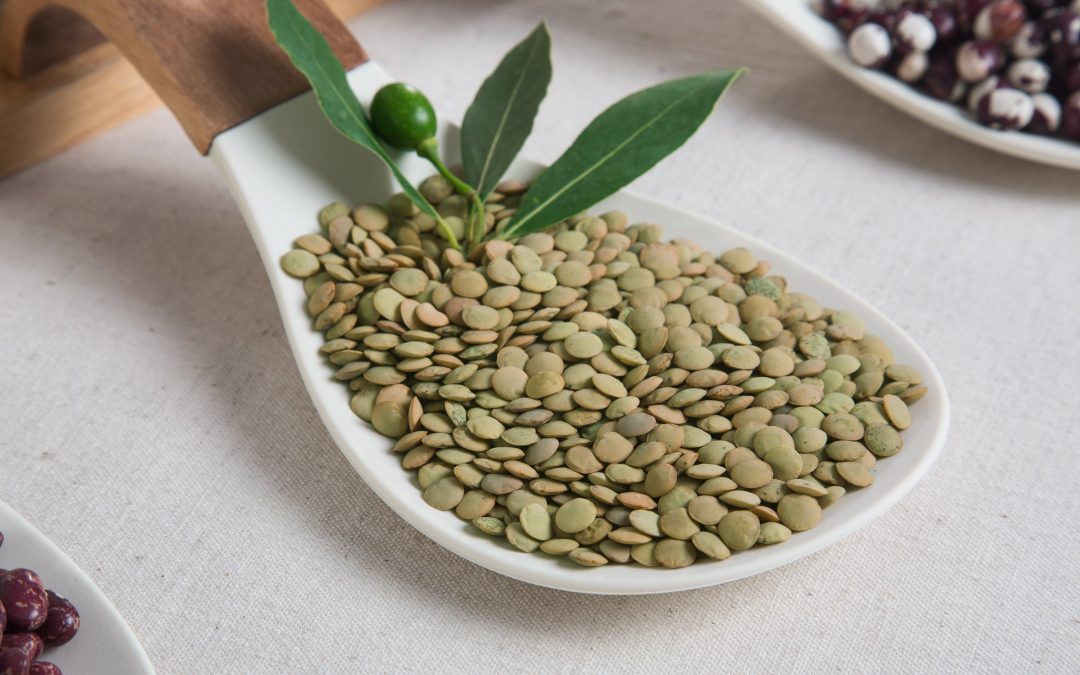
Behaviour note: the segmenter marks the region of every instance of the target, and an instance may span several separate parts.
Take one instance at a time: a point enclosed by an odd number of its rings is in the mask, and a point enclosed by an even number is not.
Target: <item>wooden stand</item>
[[[162,101],[128,61],[96,29],[74,12],[60,7],[44,9],[30,24],[24,41],[5,33],[5,14],[14,4],[0,0],[0,63],[6,72],[0,73],[0,178],[10,174],[161,106]],[[377,5],[382,0],[325,0],[341,19],[357,15]]]

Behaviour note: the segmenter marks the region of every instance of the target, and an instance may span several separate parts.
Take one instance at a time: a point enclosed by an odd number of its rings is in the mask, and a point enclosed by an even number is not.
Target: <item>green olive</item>
[[[414,87],[404,83],[393,83],[383,87],[376,93],[369,110],[373,127],[377,134],[388,144],[399,149],[415,149],[424,141],[434,136],[436,129],[436,116],[433,108],[426,96]]]

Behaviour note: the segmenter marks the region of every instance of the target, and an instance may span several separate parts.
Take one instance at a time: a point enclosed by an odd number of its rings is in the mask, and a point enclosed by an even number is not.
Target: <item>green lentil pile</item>
[[[820,523],[822,511],[850,490],[872,485],[876,461],[902,450],[901,432],[912,424],[908,406],[927,392],[916,369],[895,363],[890,349],[851,312],[824,308],[810,296],[789,290],[785,280],[743,247],[715,255],[684,239],[663,242],[659,225],[629,223],[623,212],[576,216],[547,232],[529,234],[514,242],[490,240],[467,256],[445,246],[432,221],[400,193],[385,206],[330,204],[318,214],[323,232],[301,236],[281,261],[286,273],[302,279],[315,329],[326,334],[322,351],[352,395],[351,409],[394,443],[404,469],[415,472],[424,501],[523,551],[568,557],[584,567],[627,562],[678,569],[701,559],[720,560],[757,545],[775,545]],[[423,182],[419,190],[461,236],[467,202],[437,175]],[[487,228],[492,231],[511,216],[527,184],[509,181],[498,186],[487,202]]]

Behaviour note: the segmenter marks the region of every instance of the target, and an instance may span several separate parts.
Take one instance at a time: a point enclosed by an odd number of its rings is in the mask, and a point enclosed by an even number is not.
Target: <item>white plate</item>
[[[74,604],[80,615],[80,629],[73,640],[62,646],[47,648],[40,659],[54,663],[67,675],[153,675],[154,670],[137,638],[116,609],[89,577],[55,545],[4,502],[0,501],[0,530],[4,535],[4,542],[0,550],[0,568],[11,569],[20,567],[32,569],[39,574],[47,587]]]
[[[757,12],[842,75],[869,92],[918,119],[960,138],[992,150],[1048,165],[1080,170],[1080,144],[1018,131],[1004,132],[991,129],[972,121],[964,107],[934,99],[886,73],[862,68],[854,64],[847,55],[844,37],[841,31],[814,12],[809,0],[743,0],[744,4]]]
[[[864,318],[870,331],[882,337],[893,349],[899,361],[915,366],[924,374],[930,393],[914,407],[915,425],[905,435],[905,448],[898,456],[880,462],[875,486],[851,493],[826,512],[822,525],[779,546],[755,548],[718,563],[697,564],[678,570],[611,565],[601,569],[584,569],[569,561],[517,551],[503,541],[487,537],[449,513],[436,511],[423,501],[410,473],[400,469],[400,456],[388,452],[390,442],[355,417],[349,408],[350,390],[331,378],[332,370],[318,352],[323,340],[312,328],[301,283],[283,273],[278,262],[297,236],[314,231],[317,210],[330,201],[383,201],[395,189],[385,169],[369,153],[345,141],[325,122],[311,95],[307,93],[217,137],[211,151],[247,221],[266,268],[301,375],[328,430],[354,468],[381,499],[418,530],[456,554],[492,570],[531,583],[570,591],[605,594],[659,593],[708,586],[763,572],[813,553],[858,529],[898,501],[927,471],[944,444],[949,417],[945,388],[938,371],[917,344],[867,303],[800,262],[735,229],[625,191],[597,206],[596,211],[617,207],[629,213],[631,220],[664,223],[666,236],[687,236],[715,250],[743,245],[774,264],[774,271],[787,277],[793,288],[814,295],[828,306],[853,310]],[[370,62],[351,71],[348,80],[362,101],[369,102],[375,91],[391,77],[376,64]],[[415,181],[431,173],[426,163],[414,157],[404,157],[401,168]],[[533,162],[518,161],[510,177],[529,178],[541,167]],[[452,162],[457,130],[444,124],[441,141]],[[281,401],[282,406],[302,404],[297,401]]]

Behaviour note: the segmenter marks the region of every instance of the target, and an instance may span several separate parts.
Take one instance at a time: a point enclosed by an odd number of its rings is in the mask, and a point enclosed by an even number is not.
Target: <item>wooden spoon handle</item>
[[[81,14],[117,46],[172,111],[198,150],[205,155],[213,139],[220,133],[308,89],[308,84],[277,46],[268,27],[265,0],[5,0],[0,25],[0,59],[14,75],[22,71],[21,48],[31,21],[46,5],[60,5]],[[294,0],[295,4],[322,33],[347,69],[367,61],[366,54],[345,26],[321,0]]]

